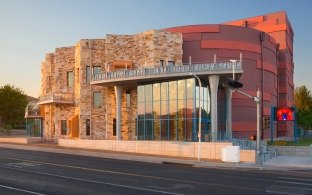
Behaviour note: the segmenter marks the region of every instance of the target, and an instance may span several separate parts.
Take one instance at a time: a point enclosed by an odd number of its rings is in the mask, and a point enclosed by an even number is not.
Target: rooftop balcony
[[[73,95],[65,94],[57,94],[55,93],[52,95],[41,96],[40,95],[38,104],[42,105],[45,104],[75,104]]]
[[[198,76],[202,79],[207,80],[209,75],[221,75],[220,80],[222,83],[222,79],[227,77],[231,77],[234,69],[236,79],[237,77],[238,79],[243,72],[242,67],[242,62],[238,61],[234,63],[232,62],[225,62],[207,63],[201,64],[181,65],[171,66],[161,67],[163,66],[142,68],[127,70],[127,69],[110,72],[103,73],[94,75],[93,80],[90,84],[109,86],[119,85],[124,86],[136,85],[139,83],[146,82],[167,80],[181,78],[185,78],[190,77],[190,73],[196,74]]]

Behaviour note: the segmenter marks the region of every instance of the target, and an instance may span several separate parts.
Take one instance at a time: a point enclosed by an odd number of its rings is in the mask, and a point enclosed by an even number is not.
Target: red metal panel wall
[[[164,30],[175,32],[181,32],[183,35],[183,62],[188,64],[190,55],[192,58],[192,62],[213,62],[214,53],[217,57],[217,61],[227,61],[231,59],[238,59],[241,52],[243,55],[243,68],[244,72],[240,80],[244,84],[243,91],[255,95],[257,88],[260,88],[263,94],[263,114],[270,115],[270,106],[292,106],[294,89],[293,78],[293,40],[294,34],[285,12],[275,13],[229,22],[224,25],[197,25],[169,28]],[[233,127],[235,132],[244,131],[248,135],[254,134],[256,127],[255,103],[239,94],[233,93]],[[278,136],[290,135],[292,131],[292,124],[280,124]],[[267,128],[263,131],[264,137],[270,136]]]
[[[201,37],[199,34],[198,29],[209,29],[209,25],[202,25],[203,27],[196,26],[194,30],[190,29],[192,26],[187,27],[187,30],[183,30],[184,27],[171,28],[165,30],[176,32],[183,32],[183,62],[188,63],[190,55],[193,62],[212,62],[214,58],[214,53],[217,57],[217,61],[228,61],[231,59],[239,59],[241,52],[243,55],[243,68],[244,72],[240,80],[240,81],[244,83],[242,90],[252,95],[256,95],[256,91],[259,86],[260,90],[262,86],[262,66],[263,68],[263,78],[264,106],[263,108],[264,114],[269,114],[271,104],[272,105],[277,105],[277,90],[276,86],[277,68],[276,44],[268,34],[264,38],[264,40],[261,44],[260,37],[260,31],[254,29],[225,25],[219,25],[219,32],[201,32]],[[239,134],[248,137],[256,133],[256,106],[254,102],[238,93],[233,93],[233,127],[234,135]]]
[[[247,27],[257,29],[265,32],[270,35],[280,46],[279,48],[278,67],[278,77],[281,77],[278,87],[279,97],[278,106],[284,107],[285,106],[294,106],[294,99],[293,95],[294,91],[293,72],[294,72],[293,59],[293,43],[294,33],[291,25],[288,19],[286,12],[285,11],[264,15],[262,21],[260,20],[255,23],[250,24],[251,21],[255,21],[256,17],[243,19],[236,21],[225,23],[225,24],[237,26],[242,26],[247,23]],[[292,130],[292,124],[282,124],[279,126],[279,130],[286,133],[278,133],[281,135],[289,135]]]

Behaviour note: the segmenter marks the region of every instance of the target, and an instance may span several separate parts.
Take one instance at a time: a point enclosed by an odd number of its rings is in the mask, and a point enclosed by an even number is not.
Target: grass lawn
[[[274,141],[272,145],[270,141],[268,141],[268,145],[277,146],[310,146],[312,143],[312,137],[308,137],[310,138],[298,138],[297,142],[296,143],[293,141],[285,141],[281,140],[277,141]]]

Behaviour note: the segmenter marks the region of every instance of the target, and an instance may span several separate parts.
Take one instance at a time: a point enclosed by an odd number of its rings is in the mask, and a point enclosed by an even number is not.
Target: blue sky
[[[37,97],[40,87],[40,67],[46,53],[53,52],[55,48],[74,45],[81,39],[94,38],[105,38],[106,34],[132,34],[152,29],[158,29],[175,26],[195,24],[216,24],[243,18],[255,16],[278,11],[286,11],[295,33],[294,45],[295,81],[296,86],[305,85],[312,91],[312,66],[311,62],[312,30],[312,1],[307,0],[196,0],[124,0],[25,0],[0,0],[0,86],[7,84],[13,84],[21,88],[29,95]]]

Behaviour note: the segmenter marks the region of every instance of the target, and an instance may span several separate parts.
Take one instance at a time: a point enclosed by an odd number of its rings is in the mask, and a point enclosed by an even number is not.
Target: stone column
[[[116,105],[116,140],[121,140],[121,111],[122,95],[122,87],[120,86],[114,86],[115,91]]]
[[[226,102],[226,133],[227,139],[232,140],[232,94],[233,90],[228,87],[225,88]]]
[[[217,107],[218,103],[217,102],[217,94],[218,90],[219,76],[217,75],[212,75],[208,77],[210,86],[211,96],[211,128],[212,140],[213,142],[217,141],[218,123],[217,117],[218,119]]]

